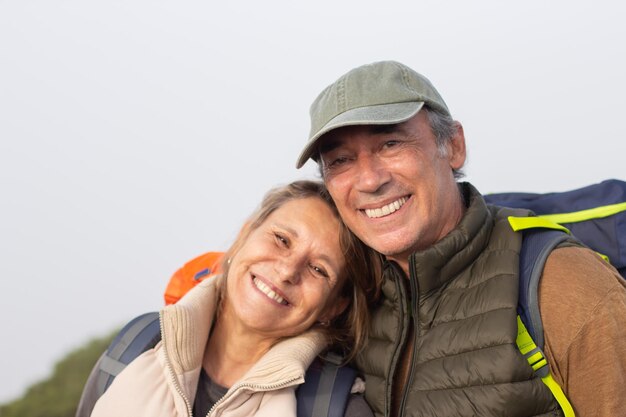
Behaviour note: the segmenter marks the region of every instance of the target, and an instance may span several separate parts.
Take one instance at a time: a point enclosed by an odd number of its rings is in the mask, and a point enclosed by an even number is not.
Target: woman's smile
[[[267,284],[259,277],[251,273],[252,281],[254,285],[260,292],[266,296],[271,300],[281,305],[286,306],[291,305],[285,298],[285,297],[278,294],[279,289],[273,289],[273,286]]]

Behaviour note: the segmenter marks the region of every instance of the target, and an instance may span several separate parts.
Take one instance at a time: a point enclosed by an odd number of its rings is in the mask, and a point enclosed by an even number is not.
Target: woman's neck
[[[228,319],[228,311],[221,311],[217,316],[207,344],[205,350],[203,360],[203,367],[213,382],[225,387],[230,387],[237,381],[242,378],[245,374],[271,347],[277,340],[273,338],[268,339],[253,333],[236,322]]]

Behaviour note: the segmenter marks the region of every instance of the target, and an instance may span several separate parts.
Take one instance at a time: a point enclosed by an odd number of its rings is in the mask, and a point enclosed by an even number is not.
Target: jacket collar
[[[161,312],[162,343],[174,372],[179,375],[188,372],[199,373],[206,344],[219,302],[221,284],[226,282],[222,275],[203,281],[187,293],[178,303],[165,307]],[[273,385],[282,384],[290,385],[303,382],[306,369],[315,358],[326,346],[328,342],[324,334],[316,330],[310,330],[300,335],[285,339],[276,344],[252,367],[236,385],[246,384],[256,386],[271,384]]]
[[[480,193],[470,183],[460,183],[459,187],[467,206],[466,211],[459,224],[449,234],[432,246],[424,250],[413,253],[409,258],[409,266],[411,274],[411,279],[415,279],[420,293],[428,293],[440,287],[456,276],[472,262],[485,248],[489,240],[493,224],[493,217]]]

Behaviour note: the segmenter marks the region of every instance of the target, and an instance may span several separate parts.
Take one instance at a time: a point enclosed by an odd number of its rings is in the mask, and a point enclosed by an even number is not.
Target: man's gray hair
[[[446,146],[449,141],[453,140],[454,135],[457,133],[458,123],[448,114],[428,106],[425,106],[423,110],[426,112],[432,132],[435,137],[436,143],[441,156],[445,156],[447,154],[447,150]],[[464,172],[460,169],[454,169],[453,174],[455,179],[459,179],[465,176]]]

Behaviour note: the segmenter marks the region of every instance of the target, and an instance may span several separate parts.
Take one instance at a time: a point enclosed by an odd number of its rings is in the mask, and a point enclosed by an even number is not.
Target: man
[[[386,256],[381,299],[374,309],[370,341],[356,364],[366,377],[366,398],[377,416],[511,416],[564,415],[550,391],[534,373],[516,347],[519,253],[522,238],[511,230],[506,218],[511,210],[486,205],[479,192],[470,183],[458,183],[466,157],[465,139],[461,124],[453,120],[443,98],[426,78],[398,62],[380,62],[353,69],[324,90],[311,105],[311,136],[296,165],[300,168],[310,157],[317,161],[324,180],[345,222],[364,242]],[[624,416],[623,402],[626,395],[626,286],[615,270],[586,248],[570,246],[556,249],[549,256],[539,288],[539,303],[545,331],[545,351],[552,374],[564,391],[578,416]]]

